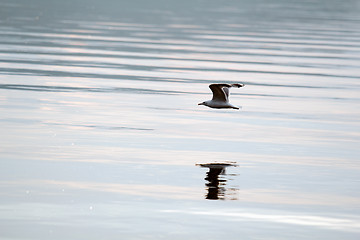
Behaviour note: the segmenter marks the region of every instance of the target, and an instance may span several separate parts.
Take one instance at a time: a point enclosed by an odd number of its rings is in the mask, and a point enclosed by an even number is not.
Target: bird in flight
[[[244,86],[244,84],[212,84],[208,86],[211,90],[213,94],[213,96],[212,100],[205,101],[197,105],[204,105],[211,108],[226,108],[239,109],[239,107],[232,105],[229,101],[229,88],[234,87],[235,87],[239,88]]]

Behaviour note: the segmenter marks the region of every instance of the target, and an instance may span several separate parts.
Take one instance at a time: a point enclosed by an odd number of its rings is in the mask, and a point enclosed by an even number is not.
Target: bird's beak
[[[204,105],[204,103],[198,103],[198,105]]]

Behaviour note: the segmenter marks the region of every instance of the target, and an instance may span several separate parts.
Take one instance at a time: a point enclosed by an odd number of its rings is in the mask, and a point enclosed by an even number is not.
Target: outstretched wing
[[[210,84],[209,87],[213,93],[213,97],[212,100],[217,101],[222,101],[227,102],[228,100],[228,92],[229,94],[228,88],[232,86],[228,84]],[[223,90],[226,89],[225,91]]]
[[[244,84],[210,84],[209,87],[213,93],[213,97],[212,100],[219,101],[223,101],[227,102],[229,98],[229,88],[233,87],[237,87],[239,88],[244,86]]]

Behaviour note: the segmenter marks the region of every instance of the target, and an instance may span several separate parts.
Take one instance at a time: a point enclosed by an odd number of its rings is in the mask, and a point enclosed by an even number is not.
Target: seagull
[[[212,100],[205,101],[197,105],[204,105],[211,108],[228,108],[239,109],[239,107],[232,105],[229,101],[229,88],[234,87],[240,88],[246,85],[242,84],[210,84],[209,87],[213,93],[213,97]]]

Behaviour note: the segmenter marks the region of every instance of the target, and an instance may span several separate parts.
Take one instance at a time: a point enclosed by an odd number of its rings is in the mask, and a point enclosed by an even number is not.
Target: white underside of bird
[[[232,105],[229,101],[229,88],[234,87],[235,87],[239,88],[244,86],[244,84],[212,84],[208,86],[211,90],[213,94],[213,96],[212,100],[205,101],[197,105],[204,105],[211,108],[226,108],[239,109],[239,107]]]

